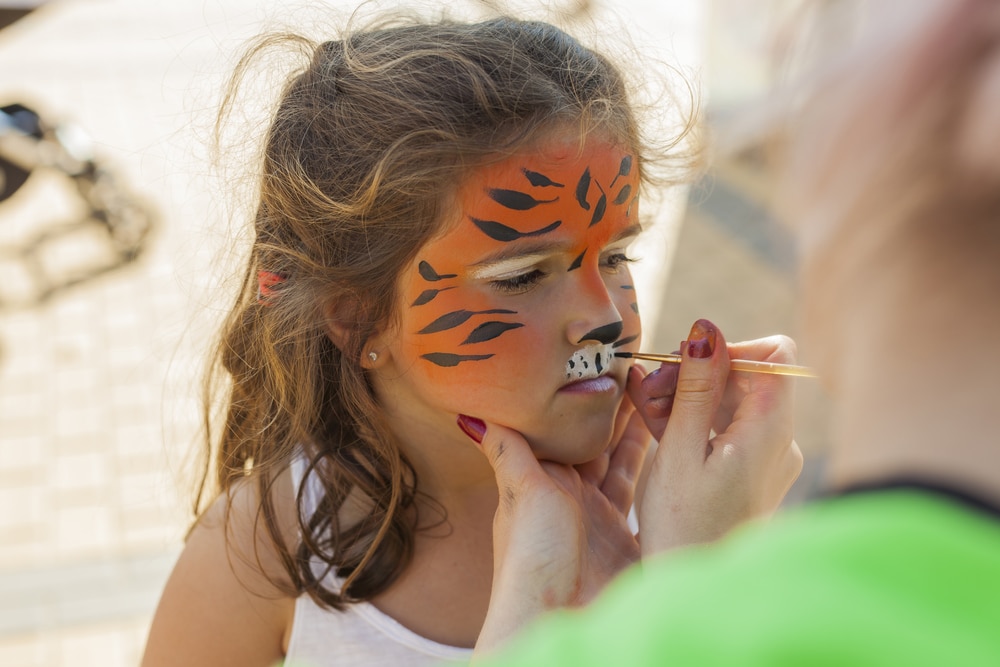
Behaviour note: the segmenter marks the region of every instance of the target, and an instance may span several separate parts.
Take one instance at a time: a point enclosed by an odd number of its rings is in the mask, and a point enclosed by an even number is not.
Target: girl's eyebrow
[[[619,232],[610,239],[608,243],[614,243],[626,239],[640,235],[643,230],[641,223],[633,223]]]

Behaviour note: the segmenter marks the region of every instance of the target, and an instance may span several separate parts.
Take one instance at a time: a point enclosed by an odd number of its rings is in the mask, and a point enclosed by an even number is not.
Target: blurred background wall
[[[35,303],[25,271],[25,242],[85,215],[74,181],[55,169],[38,169],[12,197],[0,203],[0,666],[130,666],[138,662],[151,614],[190,520],[188,454],[199,438],[199,377],[208,340],[228,300],[229,259],[243,211],[228,201],[227,183],[213,169],[209,150],[213,112],[240,45],[266,25],[307,23],[325,12],[323,3],[298,4],[259,0],[58,0],[40,3],[0,1],[0,19],[25,15],[0,31],[0,107],[17,103],[32,108],[53,126],[78,127],[90,140],[80,139],[132,203],[151,214],[137,257]],[[646,350],[670,352],[698,316],[713,319],[732,340],[794,331],[793,248],[787,231],[768,217],[748,187],[745,167],[722,167],[692,189],[675,192],[658,213],[658,222],[638,250],[640,303],[648,331]],[[735,1],[663,3],[648,0],[553,3],[570,29],[618,38],[624,25],[638,51],[671,63],[702,86],[706,101],[732,102],[758,92],[771,75],[759,51],[767,17],[787,3],[759,2],[749,15]],[[805,385],[799,439],[810,458],[793,500],[813,491],[825,440],[822,395]],[[84,265],[107,250],[108,237],[68,237],[47,260],[53,272]],[[452,11],[473,16],[489,12],[487,5],[470,1]],[[340,0],[332,6],[342,13],[353,6]],[[532,17],[553,17],[533,7]]]

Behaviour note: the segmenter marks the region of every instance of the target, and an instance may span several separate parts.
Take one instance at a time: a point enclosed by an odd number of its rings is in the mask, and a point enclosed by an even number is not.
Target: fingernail
[[[460,429],[469,437],[477,443],[481,444],[486,432],[486,425],[482,420],[464,415],[459,414],[457,418],[457,423]]]
[[[685,354],[689,357],[697,359],[705,359],[712,356],[716,345],[716,328],[712,323],[704,319],[699,319],[694,324],[687,339],[685,349]]]

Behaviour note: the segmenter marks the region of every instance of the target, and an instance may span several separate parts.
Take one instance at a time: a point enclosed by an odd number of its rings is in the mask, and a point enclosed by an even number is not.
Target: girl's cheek
[[[622,317],[623,321],[627,324],[632,317],[638,318],[639,312],[637,294],[632,276],[629,270],[625,267],[620,274],[608,281],[608,289]]]
[[[430,299],[423,298],[426,276],[419,276],[411,280],[405,291],[407,302],[403,315],[404,351],[408,362],[432,382],[445,386],[458,384],[479,385],[491,376],[504,371],[524,348],[533,328],[528,326],[525,318],[530,317],[532,310],[519,300],[492,293],[488,285],[463,283],[461,275],[446,279],[445,289],[441,289]]]

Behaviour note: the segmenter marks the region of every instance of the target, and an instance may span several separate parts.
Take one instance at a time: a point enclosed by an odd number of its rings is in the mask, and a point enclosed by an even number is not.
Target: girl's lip
[[[605,374],[594,378],[590,378],[571,382],[560,388],[559,392],[574,393],[585,393],[592,394],[609,392],[617,390],[618,386],[617,380],[610,374]]]

